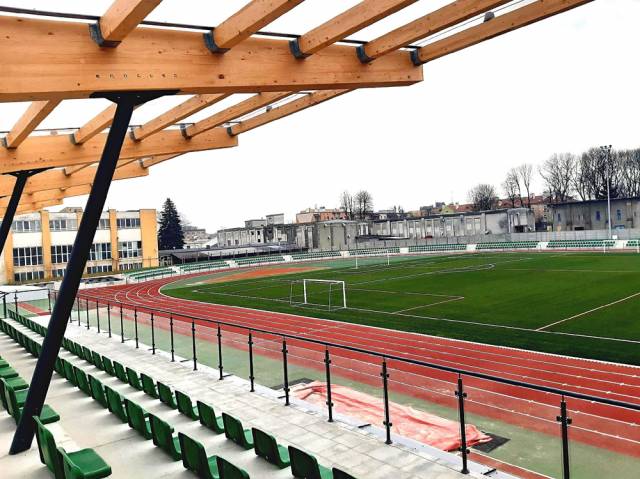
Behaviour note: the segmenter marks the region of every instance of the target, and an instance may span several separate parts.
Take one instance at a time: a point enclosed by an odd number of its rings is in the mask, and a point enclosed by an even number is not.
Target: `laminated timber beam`
[[[75,146],[70,143],[68,137],[56,136],[31,137],[24,141],[20,148],[14,149],[0,148],[0,173],[42,168],[71,167],[96,163],[107,139],[107,134],[103,133],[81,145]],[[186,139],[179,130],[169,130],[163,131],[141,142],[126,138],[120,154],[120,160],[142,158],[161,155],[176,154],[237,146],[237,139],[229,137],[223,128],[216,128],[191,139]]]
[[[59,200],[49,200],[44,202],[36,203],[20,203],[17,207],[15,214],[23,214],[38,211],[44,208],[54,206],[61,205],[63,201]],[[4,217],[6,215],[7,209],[3,207],[0,207],[0,217]]]
[[[220,126],[227,122],[252,112],[258,109],[280,100],[292,94],[292,92],[265,92],[249,98],[209,117],[198,122],[184,129],[183,135],[190,138]]]
[[[117,47],[123,39],[141,23],[147,15],[160,4],[162,0],[116,0],[96,24],[90,26],[91,36],[98,45],[102,47]]]
[[[141,126],[135,128],[131,133],[134,139],[140,141],[159,131],[180,121],[230,96],[229,94],[205,94],[203,95],[196,95]]]
[[[413,52],[412,57],[415,64],[422,64],[477,44],[481,42],[498,36],[588,3],[594,0],[536,0],[538,1],[496,17],[488,21],[427,45]]]
[[[148,168],[176,157],[181,155],[165,155],[157,156],[141,160],[140,161],[142,167],[144,168]]]
[[[252,35],[276,19],[295,7],[300,4],[303,0],[252,0],[240,10],[205,35],[205,41],[209,49],[215,53],[224,53]]]
[[[371,64],[365,65],[358,60],[353,46],[331,45],[301,63],[291,55],[288,41],[279,39],[250,37],[223,55],[214,55],[207,49],[200,33],[156,28],[136,28],[117,49],[98,49],[88,36],[86,25],[80,23],[0,16],[0,49],[3,53],[3,67],[0,71],[0,102],[43,100],[65,98],[85,98],[97,92],[113,92],[159,90],[177,90],[182,94],[225,93],[253,93],[267,91],[291,91],[395,86],[410,85],[423,80],[422,68],[414,66],[406,52],[391,53]]]
[[[90,184],[93,182],[97,170],[97,166],[91,166],[86,169],[71,176],[66,175],[63,169],[54,169],[40,173],[29,178],[26,183],[24,190],[24,194],[57,189],[61,188],[65,189]],[[118,168],[117,168],[114,174],[114,180],[118,180],[148,176],[149,172],[148,168],[142,166],[137,162]],[[10,177],[6,175],[0,175],[0,197],[11,195],[15,181]]]
[[[512,0],[457,0],[392,31],[385,34],[357,48],[358,56],[365,63],[370,62],[375,59],[409,45],[414,42],[423,39],[499,6],[509,3]]]
[[[265,113],[258,115],[226,129],[230,136],[235,136],[276,120],[283,118],[292,114],[321,103],[351,91],[343,88],[343,90],[325,90],[314,92],[303,97],[272,109]]]
[[[65,189],[64,190],[59,188],[23,194],[21,201],[22,204],[38,203],[55,200],[60,201],[68,197],[79,196],[88,194],[90,191],[90,184],[78,186]],[[0,208],[6,208],[9,202],[9,198],[5,197],[0,199]]]
[[[296,39],[291,41],[291,50],[296,58],[305,58],[332,44],[344,39],[350,35],[416,2],[418,0],[364,0],[355,6],[308,32]]]
[[[4,146],[8,148],[17,148],[28,136],[53,110],[60,102],[60,99],[53,100],[37,101],[32,102],[25,112],[4,139]]]

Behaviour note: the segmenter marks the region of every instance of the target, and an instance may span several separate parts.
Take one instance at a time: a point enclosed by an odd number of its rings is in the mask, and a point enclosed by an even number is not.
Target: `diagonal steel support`
[[[55,360],[58,354],[66,328],[67,322],[72,309],[93,240],[107,196],[134,107],[145,102],[164,95],[177,93],[174,91],[104,93],[93,96],[106,98],[117,104],[115,116],[107,138],[72,250],[65,275],[49,322],[48,328],[30,385],[23,412],[10,449],[10,454],[16,454],[28,450],[31,446],[35,430],[34,416],[38,416],[42,410],[53,372]]]

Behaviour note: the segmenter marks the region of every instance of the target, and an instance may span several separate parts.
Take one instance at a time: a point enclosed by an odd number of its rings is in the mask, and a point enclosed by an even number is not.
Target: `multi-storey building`
[[[35,281],[63,277],[82,216],[82,210],[78,208],[66,208],[59,212],[44,211],[16,216],[4,248],[3,258],[0,262],[0,280],[4,283]],[[86,266],[86,273],[90,274],[137,269],[158,265],[158,252],[156,211],[151,209],[133,211],[120,211],[110,210],[102,214]]]

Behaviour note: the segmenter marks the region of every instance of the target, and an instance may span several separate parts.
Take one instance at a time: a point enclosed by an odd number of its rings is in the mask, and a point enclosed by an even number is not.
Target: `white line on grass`
[[[536,329],[536,331],[543,331],[549,328],[576,318],[587,315],[591,313],[626,301],[635,297],[640,296],[640,291],[629,296],[620,299],[597,307],[592,309],[572,316],[549,324],[542,327]]]
[[[393,312],[396,313],[401,313],[418,309],[431,307],[437,305],[450,302],[463,300],[465,298],[461,296],[457,297],[454,297],[444,300],[433,303],[422,305],[417,306],[400,310]]]

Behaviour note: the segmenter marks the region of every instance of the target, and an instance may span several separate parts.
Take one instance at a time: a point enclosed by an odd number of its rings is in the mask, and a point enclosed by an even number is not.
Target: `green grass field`
[[[611,361],[640,364],[640,254],[607,253],[488,253],[468,255],[390,257],[388,265],[386,257],[360,258],[357,270],[353,259],[337,259],[290,265],[286,267],[315,269],[253,279],[236,279],[237,271],[227,271],[174,283],[162,289],[165,294],[188,299],[291,313],[448,337]],[[324,283],[307,283],[307,304],[303,300],[303,288],[301,279],[345,281],[347,308],[340,308],[342,301],[341,285]],[[206,281],[226,275],[228,281],[211,283]],[[283,265],[261,267],[265,272]]]

